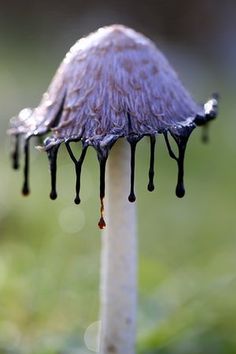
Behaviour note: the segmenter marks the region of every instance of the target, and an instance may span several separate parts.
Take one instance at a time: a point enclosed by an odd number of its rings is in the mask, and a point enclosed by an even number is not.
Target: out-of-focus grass
[[[175,197],[176,167],[174,161],[169,158],[161,135],[158,142],[156,161],[156,189],[152,194],[146,191],[149,154],[149,146],[145,140],[138,145],[137,158],[137,177],[136,181],[139,233],[139,298],[138,321],[138,348],[140,354],[169,353],[191,354],[210,353],[235,353],[236,270],[235,246],[236,234],[235,205],[236,200],[235,185],[236,178],[234,124],[235,103],[226,88],[223,88],[220,119],[211,125],[211,143],[206,146],[201,144],[199,131],[194,132],[190,139],[186,161],[186,197],[180,201]],[[32,194],[28,199],[20,195],[23,171],[15,172],[10,169],[7,139],[2,138],[0,153],[1,165],[0,182],[0,353],[67,354],[85,354],[90,352],[84,342],[84,332],[89,325],[99,318],[99,257],[101,236],[97,226],[99,208],[98,191],[98,166],[94,151],[89,151],[82,174],[82,203],[79,207],[73,204],[75,178],[73,165],[64,150],[60,151],[58,167],[58,198],[54,203],[49,198],[49,177],[46,154],[33,151],[30,177]],[[17,75],[14,83],[7,82],[7,77],[13,77],[12,72],[5,75],[6,84],[4,93],[4,115],[13,115],[11,101],[17,110],[22,82],[15,63],[9,66]],[[37,72],[41,64],[32,64],[30,75],[25,76],[26,86],[22,101],[29,95],[28,103],[35,100],[38,93],[30,88],[45,89],[45,80],[51,68]],[[1,129],[6,130],[7,122],[2,117]],[[10,88],[15,90],[10,96]],[[5,66],[2,62],[1,73]]]

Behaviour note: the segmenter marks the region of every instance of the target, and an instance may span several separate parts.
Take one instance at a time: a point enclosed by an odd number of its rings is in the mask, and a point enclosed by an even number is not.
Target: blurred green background
[[[0,153],[0,354],[88,354],[97,349],[95,334],[99,316],[99,264],[101,235],[97,227],[99,205],[98,194],[98,166],[94,151],[89,150],[82,176],[82,205],[73,205],[75,179],[73,166],[63,148],[59,155],[58,182],[58,199],[54,202],[49,199],[49,175],[46,155],[33,149],[31,163],[31,197],[21,197],[22,171],[16,172],[11,170],[9,158],[10,146],[6,133],[9,118],[25,107],[37,105],[48,85],[58,65],[69,48],[76,40],[103,25],[115,23],[122,23],[135,28],[153,39],[166,54],[178,72],[185,85],[200,102],[205,101],[213,91],[218,91],[222,96],[219,119],[210,126],[210,145],[201,144],[201,130],[196,130],[191,136],[186,155],[186,197],[179,201],[174,194],[177,171],[175,162],[169,158],[162,137],[159,138],[156,160],[156,189],[152,194],[146,191],[149,151],[148,142],[144,140],[138,145],[136,182],[139,238],[139,294],[137,350],[139,354],[236,354],[236,217],[235,119],[236,109],[235,93],[236,29],[236,3],[232,1],[173,1],[155,0],[137,1],[131,0],[109,1],[24,1],[0,2],[0,132],[1,136]]]

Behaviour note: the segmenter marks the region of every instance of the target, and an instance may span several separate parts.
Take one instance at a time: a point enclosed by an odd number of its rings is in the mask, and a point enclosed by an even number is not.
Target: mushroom
[[[9,133],[15,137],[15,145],[12,153],[13,165],[15,169],[19,167],[19,139],[23,138],[25,158],[23,192],[26,196],[29,192],[29,144],[31,137],[51,134],[44,140],[43,149],[48,153],[51,175],[51,199],[57,199],[56,182],[57,156],[60,145],[64,143],[74,164],[76,176],[76,190],[75,203],[80,204],[80,175],[88,147],[92,146],[96,150],[100,167],[100,218],[98,224],[101,230],[106,226],[104,215],[105,173],[107,163],[107,181],[108,190],[106,203],[107,227],[102,237],[101,321],[102,325],[100,347],[100,353],[134,354],[135,350],[136,276],[136,250],[135,193],[134,183],[135,175],[135,154],[137,142],[145,136],[150,138],[150,160],[148,190],[154,191],[154,154],[157,134],[163,134],[170,157],[176,160],[178,168],[176,195],[181,198],[185,193],[183,178],[184,174],[184,159],[186,147],[189,137],[196,126],[206,124],[216,116],[218,103],[216,94],[203,105],[197,104],[183,86],[165,57],[149,39],[131,29],[121,25],[115,25],[102,28],[80,40],[72,47],[59,67],[38,108],[22,110],[17,117],[11,119]],[[81,155],[78,159],[72,151],[71,142],[82,141]],[[178,156],[172,149],[169,136],[176,142],[178,149]],[[130,146],[130,150],[124,140],[119,138],[125,138]],[[126,190],[130,189],[127,202]]]

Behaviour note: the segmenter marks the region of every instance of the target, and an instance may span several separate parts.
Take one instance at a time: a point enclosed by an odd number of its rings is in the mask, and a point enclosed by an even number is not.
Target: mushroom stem
[[[105,204],[107,227],[102,233],[101,281],[101,327],[100,350],[100,354],[135,354],[136,320],[136,300],[137,296],[136,283],[137,248],[136,231],[136,212],[135,203],[129,203],[127,200],[127,194],[129,190],[130,180],[130,150],[128,144],[123,141],[118,141],[112,149],[107,162],[107,189]]]

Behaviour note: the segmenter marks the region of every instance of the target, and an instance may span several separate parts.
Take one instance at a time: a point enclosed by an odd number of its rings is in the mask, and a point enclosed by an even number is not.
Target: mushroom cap
[[[154,191],[154,157],[156,134],[163,132],[170,157],[177,161],[178,169],[178,175],[176,189],[177,197],[183,197],[185,193],[183,177],[184,173],[184,159],[187,142],[192,130],[198,125],[203,125],[216,116],[217,112],[217,96],[213,97],[203,105],[197,104],[183,86],[176,73],[170,65],[165,57],[149,39],[129,28],[119,25],[115,25],[102,28],[86,37],[81,39],[72,47],[59,67],[47,91],[43,96],[41,103],[34,109],[24,109],[15,117],[11,119],[9,133],[15,137],[15,147],[12,153],[13,166],[16,170],[19,166],[19,137],[23,134],[25,159],[24,166],[24,181],[22,191],[24,195],[29,195],[29,141],[31,137],[51,133],[44,141],[44,148],[47,152],[50,164],[51,178],[51,186],[50,199],[57,199],[56,182],[57,158],[58,148],[63,141],[75,166],[76,176],[76,192],[75,203],[80,204],[80,184],[81,170],[88,146],[92,146],[96,149],[100,166],[100,197],[101,205],[100,210],[101,216],[98,224],[101,229],[106,225],[103,216],[104,207],[103,202],[105,194],[105,168],[109,150],[118,138],[125,137],[130,144],[131,152],[131,168],[129,201],[134,202],[136,198],[134,189],[135,159],[136,144],[143,136],[150,135],[150,159],[148,191]],[[70,147],[70,142],[82,140],[82,151],[78,160]],[[168,137],[168,131],[172,136],[178,145],[178,156],[173,152]]]
[[[176,73],[170,65],[165,57],[157,48],[154,43],[143,35],[120,24],[101,28],[88,36],[77,41],[67,54],[58,69],[47,92],[43,96],[42,100],[38,107],[30,111],[29,109],[21,111],[19,115],[11,120],[10,134],[23,134],[27,137],[38,135],[51,131],[51,135],[45,141],[46,150],[62,142],[81,140],[87,145],[91,145],[100,150],[106,150],[120,137],[139,140],[145,135],[152,135],[168,131],[177,136],[189,135],[195,126],[195,117],[200,117],[199,121],[205,118],[206,112],[203,105],[197,104],[183,86]],[[212,101],[207,108],[211,114],[213,110]]]

